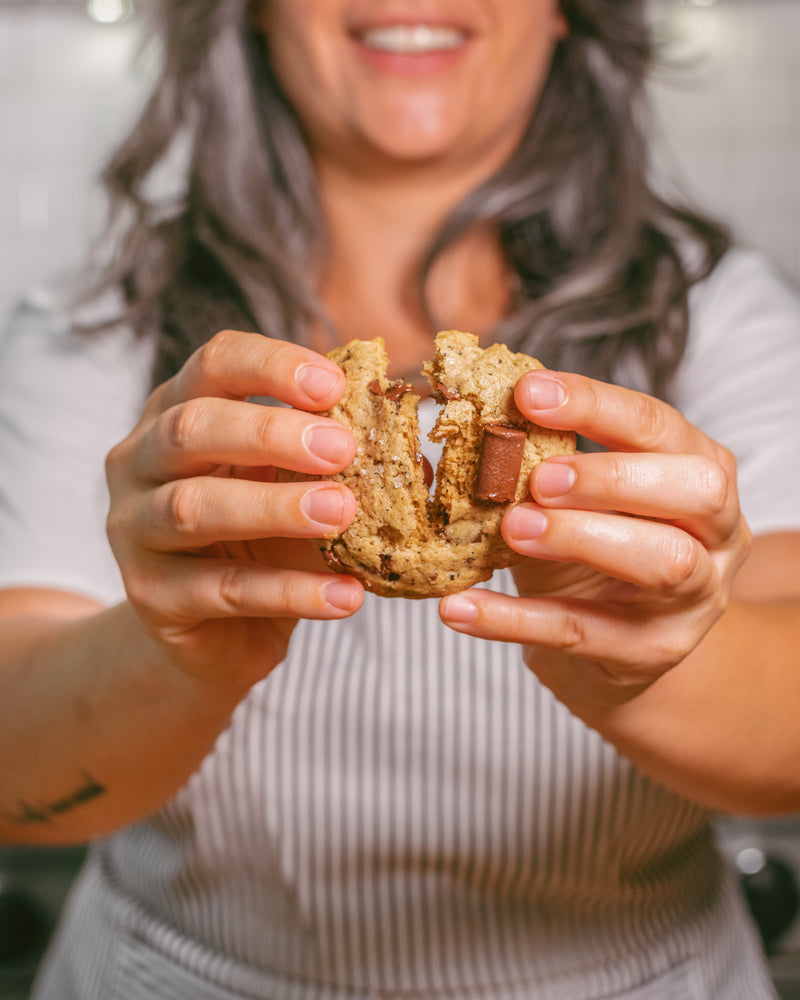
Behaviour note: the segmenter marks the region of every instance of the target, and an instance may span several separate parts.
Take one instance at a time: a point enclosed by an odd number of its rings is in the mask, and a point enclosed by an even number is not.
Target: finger
[[[615,514],[569,510],[544,510],[531,504],[521,504],[507,510],[501,525],[503,537],[512,549],[525,556],[584,565],[606,576],[632,584],[644,591],[673,596],[701,594],[710,584],[713,573],[713,564],[707,551],[697,539],[673,525]]]
[[[237,399],[252,397],[271,397],[301,409],[316,411],[330,408],[343,394],[345,383],[344,374],[338,365],[321,355],[301,346],[251,333],[222,331],[193,353],[178,374],[161,386],[151,398],[150,409],[166,409],[191,398],[209,396]]]
[[[218,465],[254,466],[273,465],[313,475],[326,475],[340,471],[353,459],[355,444],[352,433],[338,421],[310,415],[295,409],[208,397],[197,397],[172,407],[159,415],[146,430],[134,458],[134,473],[146,481],[163,482],[181,476],[205,475]]]
[[[543,462],[532,472],[530,483],[531,495],[537,503],[550,507],[567,507],[588,510],[613,510],[642,517],[670,521],[711,547],[723,544],[735,530],[740,518],[739,502],[735,484],[716,461],[697,455],[660,455],[615,452],[611,453],[591,453],[570,457],[556,457]]]
[[[731,460],[727,452],[695,427],[667,403],[645,394],[571,373],[538,370],[527,373],[520,378],[515,389],[515,400],[522,413],[529,419],[543,426],[559,429],[571,429],[613,451],[637,451],[684,454],[696,453],[722,461],[727,465]]]
[[[456,631],[487,639],[544,647],[600,664],[608,674],[623,673],[629,677],[660,672],[682,660],[700,636],[677,626],[679,618],[669,619],[640,606],[603,603],[570,598],[542,598],[530,599],[501,595],[478,587],[441,599],[439,610],[442,621]]]
[[[332,619],[347,617],[357,611],[363,602],[364,592],[362,585],[351,576],[277,569],[253,562],[186,555],[182,557],[169,556],[168,572],[164,572],[163,559],[152,562],[149,572],[140,573],[135,583],[129,585],[129,597],[136,604],[145,608],[149,617],[162,625],[177,627],[209,619],[270,617]]]
[[[215,543],[278,537],[297,538],[336,537],[350,524],[356,514],[356,502],[350,490],[337,483],[305,483],[265,484],[233,479],[204,477],[177,480],[164,485],[151,493],[141,495],[139,509],[126,511],[126,530],[134,534],[140,547],[163,552],[176,552],[202,548]],[[113,522],[108,531],[113,534]]]

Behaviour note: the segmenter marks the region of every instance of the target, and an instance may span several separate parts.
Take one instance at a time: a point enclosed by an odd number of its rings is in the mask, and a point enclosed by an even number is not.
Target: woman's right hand
[[[336,364],[306,348],[254,334],[225,331],[194,352],[179,373],[152,392],[137,427],[108,455],[107,470],[111,501],[107,532],[131,603],[151,638],[156,641],[174,666],[206,685],[244,691],[283,660],[294,625],[299,618],[336,619],[349,616],[361,606],[364,590],[354,578],[326,573],[312,546],[300,539],[336,536],[354,519],[355,501],[349,489],[335,482],[275,482],[276,467],[319,477],[341,471],[354,456],[353,435],[341,423],[313,414],[335,404],[344,390],[344,375]],[[247,400],[259,396],[273,397],[288,407],[262,406]]]

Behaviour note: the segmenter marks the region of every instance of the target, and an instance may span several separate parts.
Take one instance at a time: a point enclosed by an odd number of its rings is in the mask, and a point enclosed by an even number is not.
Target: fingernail
[[[505,516],[505,533],[517,541],[523,542],[540,537],[543,533],[547,525],[546,515],[541,511],[535,508],[524,506],[517,506],[509,510]]]
[[[306,447],[313,455],[327,462],[334,464],[340,464],[346,460],[350,443],[350,434],[343,426],[334,423],[313,425],[305,431],[303,439]]]
[[[308,397],[317,402],[329,400],[335,389],[339,386],[341,378],[338,372],[316,365],[307,364],[300,367],[297,371],[296,378],[297,384]]]
[[[468,624],[472,622],[477,618],[478,610],[473,601],[467,597],[459,594],[460,595],[451,595],[443,599],[441,606],[441,611],[442,617],[451,622],[461,624]]]
[[[338,488],[322,488],[309,491],[304,495],[301,501],[301,508],[304,514],[310,519],[324,525],[337,525],[342,522],[344,510],[344,496]]]
[[[536,469],[534,476],[535,492],[543,498],[554,498],[562,496],[569,492],[575,482],[576,474],[572,466],[558,462],[545,462]]]
[[[559,407],[566,399],[566,391],[562,383],[551,375],[538,372],[527,377],[522,384],[522,390],[525,395],[525,400],[531,409],[553,409]]]
[[[354,611],[359,607],[360,593],[353,584],[344,581],[334,580],[323,587],[322,595],[327,603],[338,610],[345,611]]]

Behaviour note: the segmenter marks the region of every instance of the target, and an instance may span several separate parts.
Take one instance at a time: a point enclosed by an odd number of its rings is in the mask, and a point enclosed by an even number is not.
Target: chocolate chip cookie
[[[528,498],[529,472],[546,457],[575,451],[574,434],[542,428],[524,418],[514,403],[513,389],[521,374],[543,366],[536,360],[496,343],[484,351],[473,334],[445,330],[435,338],[435,356],[422,370],[442,407],[429,439],[444,444],[431,496],[425,460],[420,452],[417,407],[420,397],[411,386],[386,377],[388,360],[382,339],[351,342],[327,355],[342,367],[348,380],[345,395],[326,415],[345,423],[354,433],[357,448],[354,459],[342,473],[330,477],[346,484],[355,494],[359,510],[352,524],[338,538],[319,541],[329,567],[358,577],[368,590],[381,595],[414,598],[438,597],[489,579],[494,570],[521,560],[503,541],[499,524],[508,505]]]

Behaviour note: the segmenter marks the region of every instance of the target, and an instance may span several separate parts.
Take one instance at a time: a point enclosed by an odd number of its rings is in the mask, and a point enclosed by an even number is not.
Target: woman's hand
[[[179,669],[202,681],[244,691],[282,660],[297,618],[335,619],[351,615],[363,602],[363,588],[354,579],[325,573],[311,546],[295,540],[338,535],[353,519],[356,504],[348,488],[333,482],[275,483],[275,467],[321,476],[342,470],[354,455],[353,435],[339,423],[313,414],[334,404],[344,391],[344,377],[337,365],[310,350],[253,334],[224,331],[197,351],[177,375],[154,391],[135,430],[108,456],[107,471],[111,497],[108,534],[125,581],[129,600],[150,635]],[[254,396],[273,397],[289,407],[262,406],[247,400]]]
[[[504,516],[503,534],[510,547],[528,558],[514,570],[520,597],[506,597],[479,589],[443,599],[441,618],[457,630],[479,636],[525,644],[527,665],[570,707],[616,705],[640,693],[694,649],[725,608],[733,579],[750,547],[750,535],[738,505],[735,463],[730,453],[692,426],[675,409],[649,396],[567,373],[533,372],[519,380],[514,398],[525,416],[543,426],[575,430],[609,451],[548,459],[532,472],[530,487],[534,502],[517,505]]]

